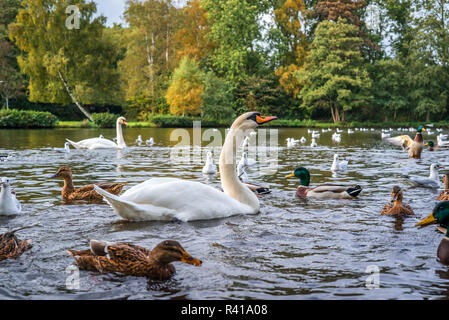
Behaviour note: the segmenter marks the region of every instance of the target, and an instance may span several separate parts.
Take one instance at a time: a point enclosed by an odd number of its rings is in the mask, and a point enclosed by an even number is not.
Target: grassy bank
[[[408,128],[411,127],[416,128],[420,125],[428,125],[424,122],[355,122],[339,123],[321,122],[313,120],[297,120],[279,119],[264,125],[264,127],[275,127],[280,128],[284,127],[289,128],[349,128],[395,128],[404,127]],[[181,125],[176,125],[176,123],[154,123],[150,121],[145,122],[128,122],[130,128],[167,127],[192,127],[192,124],[187,125],[184,123]],[[96,128],[95,124],[85,121],[61,121],[56,124],[56,128]],[[220,123],[220,124],[202,121],[202,127],[229,127],[232,123]],[[438,122],[430,122],[436,127],[449,128],[449,121],[440,121]]]

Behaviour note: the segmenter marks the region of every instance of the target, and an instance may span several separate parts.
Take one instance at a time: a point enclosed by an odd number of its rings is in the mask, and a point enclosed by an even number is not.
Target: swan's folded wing
[[[408,135],[400,135],[402,136],[398,136],[384,139],[388,142],[394,145],[402,147],[403,149],[407,149],[412,145],[413,141]]]

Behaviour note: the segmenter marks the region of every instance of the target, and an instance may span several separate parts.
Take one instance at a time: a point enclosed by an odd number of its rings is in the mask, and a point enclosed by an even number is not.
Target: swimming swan
[[[74,142],[68,139],[65,139],[71,143],[74,148],[79,149],[95,149],[116,148],[120,149],[127,148],[123,136],[122,129],[121,125],[123,124],[128,125],[124,117],[119,117],[117,120],[116,125],[117,139],[117,143],[114,142],[108,139],[102,138],[92,138],[83,140],[78,142]]]
[[[234,122],[227,135],[220,155],[219,166],[223,192],[213,187],[199,182],[172,178],[152,178],[129,189],[119,197],[111,194],[95,186],[95,190],[102,195],[111,206],[122,218],[135,221],[162,220],[171,220],[176,218],[182,221],[188,221],[221,218],[239,214],[257,214],[260,208],[258,197],[238,179],[236,171],[236,155],[237,149],[251,130],[264,123],[277,119],[276,117],[265,117],[256,112],[248,112],[238,117]]]

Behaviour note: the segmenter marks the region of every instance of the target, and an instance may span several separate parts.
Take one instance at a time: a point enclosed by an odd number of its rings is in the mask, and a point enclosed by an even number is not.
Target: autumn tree
[[[296,96],[299,92],[300,86],[295,74],[303,65],[305,60],[308,42],[305,34],[303,30],[303,22],[306,17],[306,8],[303,0],[285,0],[278,8],[274,10],[275,23],[279,32],[278,41],[275,46],[279,52],[280,67],[275,72],[279,79],[280,84],[289,95]]]
[[[183,116],[187,115],[191,115],[193,116],[201,114],[201,106],[203,102],[202,96],[203,92],[203,75],[197,62],[186,57],[184,57],[181,61],[179,66],[173,73],[166,95],[166,100],[170,107],[170,113]]]
[[[329,108],[334,122],[345,122],[345,112],[361,106],[368,105],[371,98],[369,91],[371,87],[371,81],[364,66],[364,61],[360,51],[363,41],[358,35],[358,30],[354,25],[346,23],[346,19],[340,19],[336,22],[325,20],[318,25],[304,69],[297,72],[298,80],[303,86],[298,97],[303,100],[302,107],[315,109],[325,107]]]
[[[201,0],[190,0],[183,9],[182,19],[182,28],[174,35],[179,48],[176,55],[179,60],[184,56],[196,59],[200,61],[203,57],[208,55],[214,47],[214,43],[209,39],[208,35],[211,29],[211,21],[209,21],[207,17],[208,15],[206,10],[201,5]]]
[[[22,0],[22,7],[17,14],[17,22],[10,25],[10,37],[23,53],[19,56],[18,61],[21,69],[30,79],[28,87],[30,101],[59,103],[64,105],[75,103],[85,116],[91,120],[90,114],[81,104],[97,104],[113,103],[114,93],[119,91],[116,80],[118,76],[117,71],[113,66],[117,56],[115,47],[103,37],[106,19],[102,16],[92,18],[96,11],[96,6],[94,2],[87,3],[83,0],[74,1],[56,0]],[[79,29],[72,23],[72,27],[66,26],[69,16],[66,12],[68,6],[75,4],[79,10]]]

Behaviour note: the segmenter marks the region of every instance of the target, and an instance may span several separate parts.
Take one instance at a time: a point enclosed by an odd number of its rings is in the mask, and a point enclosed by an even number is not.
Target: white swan
[[[253,159],[249,158],[248,157],[246,152],[243,152],[240,160],[238,166],[241,165],[244,167],[246,167],[254,165],[257,162]]]
[[[15,215],[21,213],[21,206],[20,202],[16,198],[15,193],[11,189],[10,182],[8,178],[2,178],[0,184],[1,188],[0,195],[0,215]]]
[[[315,138],[312,138],[312,141],[310,146],[313,147],[317,147],[317,144]]]
[[[143,141],[141,135],[138,135],[138,137],[135,142],[140,146],[141,145]]]
[[[65,139],[69,142],[77,149],[95,149],[116,148],[120,149],[127,148],[123,137],[122,128],[122,124],[128,125],[124,117],[119,117],[117,120],[116,125],[117,139],[117,143],[114,142],[108,139],[100,138],[92,138],[83,140],[78,142],[74,142],[68,139]]]
[[[339,161],[339,156],[338,154],[334,154],[334,159],[331,167],[331,171],[335,172],[336,171],[343,171],[347,169],[348,161],[346,160]]]
[[[217,172],[217,168],[215,164],[214,163],[213,155],[212,152],[208,151],[207,154],[206,162],[202,170],[202,173],[205,174],[214,174]]]
[[[307,140],[303,135],[300,140],[300,141],[302,144],[306,143]]]
[[[341,142],[341,134],[337,133],[335,133],[332,135],[332,139],[333,141],[338,143]]]
[[[256,112],[249,112],[237,117],[226,137],[220,156],[219,166],[224,193],[213,187],[199,182],[172,178],[154,178],[134,186],[119,197],[111,194],[96,186],[95,191],[102,195],[111,206],[122,218],[135,221],[152,220],[171,220],[176,218],[182,221],[186,221],[221,218],[239,214],[255,214],[259,212],[259,202],[257,196],[239,180],[236,171],[236,151],[241,144],[245,136],[259,125],[276,119],[276,117],[264,117]]]
[[[430,174],[428,178],[412,177],[404,176],[416,187],[435,188],[439,188],[441,185],[439,178],[439,169],[440,169],[444,168],[438,164],[431,164],[430,169]]]

